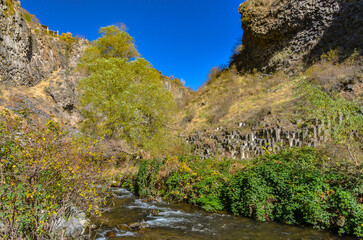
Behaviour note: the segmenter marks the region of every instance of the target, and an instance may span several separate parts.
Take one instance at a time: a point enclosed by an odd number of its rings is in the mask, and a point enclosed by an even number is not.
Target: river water
[[[117,239],[166,239],[174,240],[205,239],[224,239],[228,240],[247,239],[275,240],[280,239],[286,240],[301,239],[320,239],[324,240],[331,239],[353,239],[348,237],[343,238],[326,231],[321,231],[315,230],[310,227],[296,227],[273,223],[265,223],[257,222],[248,218],[237,217],[227,214],[208,213],[187,204],[175,204],[162,201],[144,201],[136,198],[130,191],[120,188],[112,188],[114,197],[110,208],[96,221],[97,229],[94,233],[94,237],[98,240]]]

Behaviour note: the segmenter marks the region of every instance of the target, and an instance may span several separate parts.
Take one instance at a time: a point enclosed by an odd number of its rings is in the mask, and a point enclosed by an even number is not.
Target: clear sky
[[[21,0],[22,6],[31,13],[36,15],[42,24],[49,26],[51,30],[57,30],[83,36],[90,40],[98,39],[98,28],[105,26],[120,23],[125,23],[131,36],[133,36],[139,51],[144,58],[151,62],[153,66],[167,76],[172,75],[185,81],[187,86],[196,89],[205,82],[207,74],[212,67],[227,63],[232,52],[233,47],[242,36],[242,32],[238,7],[242,0]]]

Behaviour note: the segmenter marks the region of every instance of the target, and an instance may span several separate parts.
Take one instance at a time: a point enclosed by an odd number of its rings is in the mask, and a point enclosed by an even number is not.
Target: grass
[[[329,94],[334,94],[338,91],[345,98],[351,101],[363,103],[363,86],[359,80],[362,74],[362,70],[359,64],[361,58],[355,53],[349,58],[343,62],[339,62],[339,55],[337,51],[330,51],[322,56],[321,61],[315,63],[304,70],[294,73],[293,75],[282,72],[277,72],[267,75],[260,73],[256,71],[239,75],[232,69],[220,71],[213,70],[210,81],[191,95],[183,110],[179,114],[183,132],[189,133],[207,128],[213,128],[220,126],[230,128],[234,128],[238,122],[252,122],[256,123],[263,121],[275,122],[279,119],[283,119],[294,122],[301,118],[296,112],[297,103],[303,101],[300,97],[304,92],[299,86],[301,82],[307,81],[320,87]],[[349,85],[354,85],[354,91],[345,91],[345,87]],[[281,56],[277,56],[278,59],[285,58],[288,54]],[[270,112],[268,115],[263,116],[263,112]],[[183,120],[188,118],[188,122]],[[263,109],[271,109],[267,111]]]
[[[233,70],[225,70],[218,78],[207,84],[195,93],[196,97],[192,98],[186,106],[182,114],[187,114],[191,112],[195,113],[193,119],[186,125],[186,131],[195,131],[209,125],[213,127],[222,126],[232,127],[235,123],[243,121],[252,121],[255,117],[255,115],[268,106],[274,112],[279,111],[283,105],[293,100],[294,97],[292,93],[296,85],[296,82],[291,82],[289,78],[283,73],[277,73],[270,76],[266,76],[259,73],[252,73],[242,76],[237,75]],[[183,115],[178,118],[184,119]]]

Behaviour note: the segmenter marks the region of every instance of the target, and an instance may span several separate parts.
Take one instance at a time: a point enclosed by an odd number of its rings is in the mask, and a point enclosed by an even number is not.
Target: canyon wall
[[[312,147],[316,147],[326,142],[331,138],[331,134],[335,131],[334,126],[342,123],[344,116],[341,114],[328,121],[320,120],[312,120],[303,124],[290,126],[286,128],[277,123],[275,127],[267,126],[248,132],[242,130],[245,123],[239,123],[239,127],[232,130],[228,130],[221,127],[214,130],[204,131],[200,131],[188,137],[187,140],[193,147],[194,154],[204,159],[215,157],[226,157],[241,160],[251,158],[269,153],[275,153],[284,148],[302,147],[307,146]],[[355,131],[350,133],[352,138],[359,138],[359,134]]]
[[[236,65],[239,70],[250,70],[255,68],[267,72],[289,67],[298,63],[310,63],[318,58],[325,52],[331,49],[335,49],[339,48],[343,58],[349,57],[355,51],[362,55],[363,25],[363,4],[361,0],[248,0],[241,4],[239,8],[241,15],[242,26],[244,31],[242,45],[232,58],[232,65]]]

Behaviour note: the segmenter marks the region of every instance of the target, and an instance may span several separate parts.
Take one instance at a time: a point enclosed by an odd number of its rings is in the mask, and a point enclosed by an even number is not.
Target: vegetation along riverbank
[[[142,27],[156,16],[164,16],[166,12],[173,12],[173,20],[165,19],[162,24],[177,21],[176,14],[174,1],[153,1],[152,6],[164,5],[132,19],[144,18],[141,25],[130,23],[133,32],[153,35],[136,35],[142,54],[124,23],[101,27],[92,21],[93,41],[67,33],[52,30],[23,8],[19,0],[0,0],[0,239],[112,239],[125,236],[146,239],[151,236],[166,240],[181,233],[188,239],[217,237],[223,239],[230,228],[234,231],[232,239],[249,226],[239,226],[253,222],[246,239],[269,235],[262,229],[266,222],[277,222],[265,225],[279,230],[272,239],[279,239],[285,228],[300,237],[300,226],[306,226],[312,239],[320,239],[324,236],[363,238],[363,6],[361,0],[244,0],[239,7],[244,37],[238,41],[225,64],[212,67],[199,88],[195,90],[188,88],[181,77],[167,76],[158,69],[161,64],[154,59],[164,60],[168,68],[174,65],[186,72],[186,61],[161,54],[168,48],[155,30],[168,28],[154,26],[147,32]],[[168,54],[176,52],[190,61],[201,55],[209,62],[222,44],[218,43],[203,52],[200,44],[206,44],[214,38],[208,35],[208,42],[189,36],[188,51],[180,50],[183,46],[175,42],[181,38],[173,33],[166,38],[172,46]],[[87,8],[96,2],[108,8],[104,17],[123,1],[89,1]],[[135,0],[121,8],[125,14],[146,5]],[[212,27],[207,17],[191,14],[197,21]],[[212,13],[209,9],[223,1],[205,1],[205,12]],[[189,15],[188,11],[198,9],[194,4],[202,4],[201,0],[183,9],[183,14]],[[172,25],[178,31],[187,28],[183,17],[182,24]],[[194,22],[192,34],[204,29]],[[219,33],[225,27],[217,25],[210,34]],[[204,63],[194,64],[194,72],[210,63]],[[49,1],[38,6],[46,7],[60,1]],[[157,203],[144,201],[161,198],[168,200]],[[183,215],[190,219],[189,225],[183,226]],[[193,226],[197,221],[206,221],[205,225]],[[146,51],[149,44],[152,51]]]
[[[141,197],[155,196],[178,202],[188,202],[211,212],[225,210],[237,215],[251,217],[261,221],[276,221],[289,224],[297,224],[310,225],[320,229],[330,229],[342,234],[350,234],[361,237],[363,228],[362,224],[363,216],[362,201],[360,193],[363,181],[361,169],[346,162],[333,161],[322,152],[311,148],[293,149],[243,162],[225,159],[220,160],[214,159],[203,160],[196,157],[170,157],[163,159],[144,160],[141,164],[137,173],[129,177],[123,185],[131,189]]]

